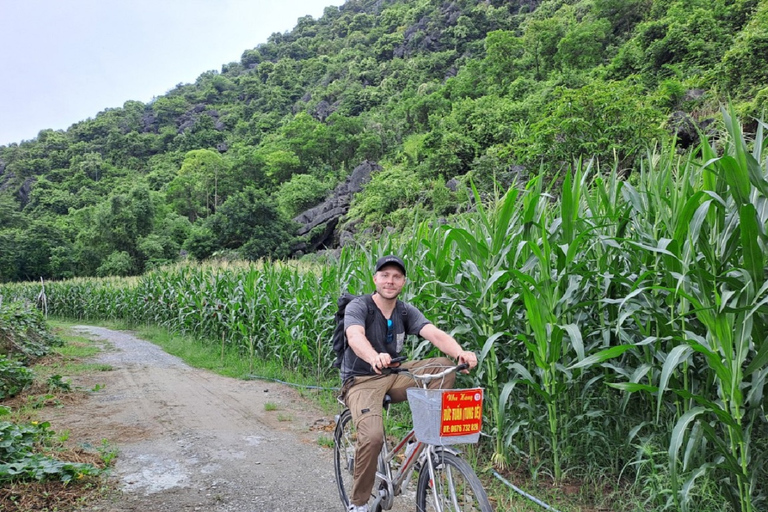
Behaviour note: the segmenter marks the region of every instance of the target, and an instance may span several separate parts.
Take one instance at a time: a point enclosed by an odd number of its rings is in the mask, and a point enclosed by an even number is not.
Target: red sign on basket
[[[483,388],[475,389],[447,390],[442,393],[442,409],[440,431],[440,436],[455,436],[476,434],[481,431],[482,423],[482,412]]]

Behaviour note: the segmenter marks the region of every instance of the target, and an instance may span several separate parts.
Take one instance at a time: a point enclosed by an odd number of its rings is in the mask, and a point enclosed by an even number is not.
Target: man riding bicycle
[[[373,279],[376,291],[372,294],[359,297],[350,302],[345,309],[344,327],[348,343],[341,365],[342,397],[350,410],[357,433],[357,445],[355,450],[354,481],[348,510],[352,512],[368,512],[368,502],[375,478],[378,455],[384,442],[382,408],[385,395],[390,395],[393,403],[407,400],[406,389],[414,385],[412,379],[404,375],[382,373],[383,369],[400,364],[391,361],[401,354],[406,335],[411,334],[425,338],[446,355],[473,368],[478,364],[474,352],[464,351],[454,338],[431,323],[416,307],[398,300],[406,280],[405,263],[398,256],[388,255],[377,260]],[[417,373],[436,373],[453,364],[447,358],[441,357],[404,364],[412,371],[418,369]],[[429,388],[452,388],[456,375],[451,374],[444,379],[431,382]]]

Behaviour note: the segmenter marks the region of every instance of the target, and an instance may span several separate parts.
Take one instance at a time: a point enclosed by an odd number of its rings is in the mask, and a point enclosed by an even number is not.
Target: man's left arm
[[[474,352],[467,351],[463,350],[457,341],[447,333],[430,323],[426,325],[419,331],[419,335],[429,341],[445,354],[461,363],[467,363],[471,369],[477,365],[477,358]]]

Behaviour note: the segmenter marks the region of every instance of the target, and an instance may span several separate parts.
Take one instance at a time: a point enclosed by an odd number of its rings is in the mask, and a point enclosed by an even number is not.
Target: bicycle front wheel
[[[431,455],[434,469],[434,479],[431,478],[426,462],[421,469],[418,480],[416,496],[417,512],[433,512],[437,511],[448,512],[494,512],[479,479],[470,465],[452,452],[439,451]],[[440,508],[436,507],[436,502],[440,504]]]
[[[345,507],[349,506],[354,476],[355,445],[357,440],[357,434],[355,430],[350,411],[346,408],[339,417],[334,434],[334,462],[337,485],[341,501]]]

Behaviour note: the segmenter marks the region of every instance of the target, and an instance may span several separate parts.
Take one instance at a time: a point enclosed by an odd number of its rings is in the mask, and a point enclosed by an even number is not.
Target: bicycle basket
[[[412,415],[414,428],[417,440],[426,443],[436,445],[471,444],[478,442],[482,424],[482,410],[483,388],[463,389],[434,389],[408,388],[407,393],[408,400]]]

